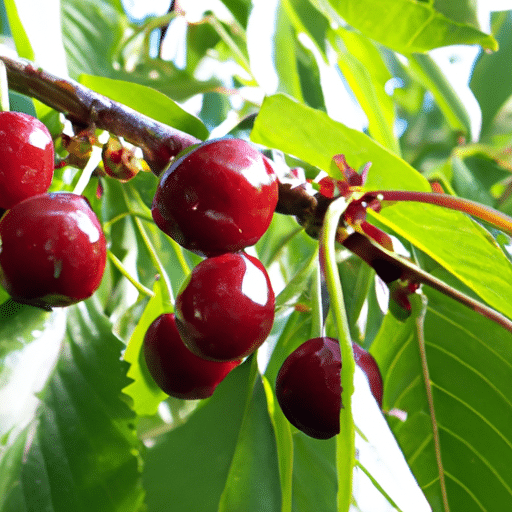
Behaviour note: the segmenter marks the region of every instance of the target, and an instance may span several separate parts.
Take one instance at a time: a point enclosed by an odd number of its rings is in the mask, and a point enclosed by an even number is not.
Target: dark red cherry
[[[321,337],[308,340],[299,347],[286,358],[278,374],[276,382],[276,394],[278,402],[286,418],[298,429],[310,436],[319,439],[328,439],[339,433],[339,418],[341,403],[341,384],[340,379],[341,361],[338,341],[331,338]]]
[[[52,138],[46,126],[37,119],[27,114],[16,112],[0,112],[0,208],[8,209],[28,197],[46,192],[49,188],[53,177],[54,165],[54,148]]]
[[[175,308],[178,329],[183,340],[190,350],[200,357],[217,361],[226,361],[242,359],[252,353],[264,342],[272,327],[274,318],[275,296],[266,270],[258,259],[243,253],[227,253],[222,255],[206,259],[196,266],[177,296]]]
[[[276,394],[278,402],[284,414],[293,425],[303,432],[312,437],[320,439],[328,439],[339,433],[339,415],[342,404],[340,374],[342,365],[338,341],[332,338],[321,337],[308,340],[289,355],[281,367],[276,380]],[[355,360],[368,377],[372,393],[380,405],[382,404],[382,381],[378,367],[372,356],[353,342]]]
[[[186,399],[203,399],[212,395],[218,385],[234,367],[238,365],[240,361],[221,362],[207,361],[195,355],[186,347],[181,339],[176,326],[174,314],[162,314],[153,321],[145,334],[143,347],[146,362],[149,372],[159,387],[166,393],[177,398]]]
[[[370,353],[355,343],[352,343],[354,358],[357,365],[362,369],[366,376],[373,396],[379,405],[382,410],[383,396],[383,380],[380,371],[376,361]]]
[[[153,200],[152,215],[158,227],[185,248],[207,256],[213,256],[228,252],[236,252],[256,243],[269,226],[278,200],[277,178],[270,162],[247,142],[237,139],[222,139],[210,141],[200,145],[174,162],[162,175]]]
[[[91,296],[100,284],[106,263],[106,243],[99,221],[84,197],[69,193],[52,193],[33,196],[19,203],[5,213],[0,222],[0,282],[15,300],[43,307],[65,306],[78,302]]]

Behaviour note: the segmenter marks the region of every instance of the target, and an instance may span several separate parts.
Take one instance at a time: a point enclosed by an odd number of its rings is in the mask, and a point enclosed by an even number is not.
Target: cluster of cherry
[[[106,242],[98,219],[85,198],[76,194],[62,192],[48,193],[54,174],[54,148],[52,138],[45,125],[32,116],[17,112],[0,112],[0,208],[3,212],[0,222],[0,282],[14,300],[47,309],[74,304],[91,296],[100,285],[106,262]]]
[[[209,397],[229,372],[263,343],[271,330],[274,317],[274,295],[269,278],[261,262],[243,252],[245,248],[256,243],[269,226],[278,200],[277,179],[271,163],[248,143],[234,138],[208,142],[198,146],[177,160],[162,176],[153,201],[152,214],[157,226],[182,246],[207,257],[193,269],[176,298],[175,313],[161,314],[150,326],[144,338],[144,352],[148,368],[156,383],[168,394],[179,398],[194,399]],[[341,360],[338,342],[330,338],[317,338],[305,342],[286,359],[277,377],[276,395],[284,414],[293,425],[310,436],[325,439],[338,433],[341,402]],[[353,348],[356,361],[366,374],[376,400],[382,406],[382,379],[374,357],[354,343]]]
[[[211,140],[194,148],[176,161],[162,175],[152,204],[152,215],[158,227],[182,246],[206,257],[189,275],[176,298],[175,314],[162,314],[150,326],[145,337],[144,350],[148,369],[156,382],[168,395],[188,399],[209,397],[223,378],[246,357],[252,353],[265,341],[273,325],[275,305],[275,298],[268,274],[260,261],[244,252],[245,248],[256,243],[269,226],[277,203],[278,195],[277,177],[269,160],[247,143],[238,139]]]
[[[175,312],[161,315],[153,321],[145,335],[143,349],[148,369],[158,386],[169,395],[184,399],[201,399],[211,396],[217,386],[234,367],[260,347],[271,331],[274,319],[275,297],[268,274],[260,261],[243,250],[259,240],[269,226],[278,201],[278,180],[272,163],[249,144],[239,139],[211,140],[192,148],[172,164],[161,176],[152,205],[152,216],[158,227],[185,248],[206,257],[188,276],[176,298]],[[83,196],[65,192],[48,193],[55,167],[53,141],[46,127],[34,117],[19,112],[0,112],[0,282],[14,300],[48,309],[73,304],[90,297],[100,285],[106,262],[106,241],[98,219]],[[305,342],[286,359],[277,377],[276,390],[278,402],[289,421],[308,435],[326,439],[339,432],[341,358],[337,340],[318,338]],[[382,379],[373,357],[354,343],[356,361],[366,373],[376,400],[382,404]]]

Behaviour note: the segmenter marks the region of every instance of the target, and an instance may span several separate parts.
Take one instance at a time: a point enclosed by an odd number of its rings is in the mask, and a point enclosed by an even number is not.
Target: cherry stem
[[[378,264],[378,268],[386,268],[386,273],[396,275],[396,279],[401,277],[415,282],[425,284],[464,305],[472,310],[493,321],[512,333],[512,320],[483,303],[469,296],[450,286],[443,281],[431,275],[411,262],[386,249],[367,237],[357,232],[339,241],[348,249],[358,256],[369,265],[373,267]]]
[[[154,297],[155,293],[151,290],[143,285],[134,278],[119,259],[108,249],[107,255],[114,265],[126,279],[128,279],[139,292],[150,297]]]
[[[83,127],[95,126],[123,138],[127,141],[143,150],[145,159],[155,174],[160,174],[170,162],[168,161],[184,149],[201,141],[193,136],[152,119],[130,108],[93,91],[70,79],[62,79],[36,67],[33,63],[17,58],[11,58],[0,54],[0,60],[5,65],[10,88],[20,93],[37,99],[58,111],[63,112],[70,121]]]
[[[446,486],[445,475],[441,454],[440,440],[438,422],[436,418],[435,406],[432,389],[432,381],[430,377],[426,348],[424,332],[424,324],[427,311],[427,296],[420,295],[412,302],[414,310],[416,332],[425,388],[432,428],[433,439],[437,466],[439,477],[439,483],[443,500],[444,510],[449,511]]]
[[[497,210],[470,200],[445,194],[425,192],[404,191],[382,190],[367,192],[369,196],[377,196],[380,201],[407,201],[427,203],[463,212],[478,218],[488,223],[512,236],[512,218]]]
[[[320,235],[320,248],[319,255],[321,268],[324,273],[331,303],[331,307],[336,323],[339,340],[343,370],[341,374],[342,400],[343,406],[340,411],[340,433],[336,438],[336,451],[338,479],[338,511],[343,512],[348,512],[350,508],[352,499],[352,484],[353,470],[355,463],[355,429],[352,411],[352,395],[354,391],[354,385],[355,363],[343,294],[336,259],[336,252],[335,243],[338,226],[342,215],[350,203],[350,197],[346,198],[342,196],[329,205]]]

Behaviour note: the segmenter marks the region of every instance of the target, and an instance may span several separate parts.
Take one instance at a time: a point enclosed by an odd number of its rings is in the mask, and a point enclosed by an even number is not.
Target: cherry
[[[166,393],[177,398],[186,399],[203,399],[212,395],[218,385],[232,369],[238,365],[241,361],[222,362],[207,361],[193,354],[184,344],[180,337],[175,321],[175,314],[166,313],[156,318],[149,327],[145,335],[143,348],[146,362],[150,374],[161,389]]]
[[[357,365],[362,369],[366,376],[373,396],[379,405],[382,410],[383,394],[383,382],[380,370],[374,358],[371,354],[356,343],[352,343],[354,358]]]
[[[192,352],[203,358],[218,361],[228,361],[241,359],[252,353],[264,342],[272,327],[274,318],[275,296],[266,270],[258,259],[243,253],[227,253],[222,255],[206,259],[195,267],[177,296],[175,305],[178,330],[184,342]]]
[[[306,341],[287,357],[278,374],[276,381],[276,394],[278,402],[284,414],[293,425],[303,432],[312,437],[320,439],[328,439],[339,433],[340,429],[339,422],[342,389],[340,380],[341,364],[340,348],[337,340],[326,337],[320,337]],[[372,356],[353,342],[354,355],[357,364],[363,369],[369,380],[372,393],[381,406],[382,400],[382,381],[378,367]]]
[[[106,243],[99,221],[84,197],[69,193],[51,193],[33,196],[17,204],[5,213],[0,222],[0,282],[11,296],[17,301],[47,308],[57,306],[66,306],[80,301],[91,296],[100,284],[106,263]]]
[[[207,142],[198,146],[177,160],[163,173],[155,194],[152,207],[152,216],[158,227],[185,248],[207,256],[213,256],[228,252],[236,252],[256,243],[269,226],[278,200],[278,188],[277,179],[270,161],[245,141],[237,139],[221,139]]]
[[[46,126],[37,119],[27,114],[16,112],[0,112],[0,208],[8,209],[26,198],[45,192],[49,189],[53,177],[54,165],[54,148],[52,138]]]

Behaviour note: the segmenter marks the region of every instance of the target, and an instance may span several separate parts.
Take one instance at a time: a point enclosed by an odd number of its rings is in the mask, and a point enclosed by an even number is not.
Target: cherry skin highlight
[[[54,148],[51,136],[45,125],[37,119],[27,114],[16,112],[0,112],[0,208],[9,209],[26,198],[46,192],[49,188],[53,177],[54,167]]]
[[[222,139],[205,142],[175,161],[162,175],[153,200],[152,217],[159,228],[185,248],[206,256],[213,256],[228,252],[236,252],[256,243],[269,226],[278,200],[278,189],[277,178],[269,160],[245,141],[237,139]]]
[[[161,315],[154,320],[145,334],[143,348],[146,362],[149,372],[159,387],[166,393],[174,397],[182,399],[203,399],[212,395],[218,385],[232,369],[238,365],[240,361],[221,362],[207,361],[193,354],[184,344],[180,337],[175,321],[175,315],[168,313]]]
[[[0,222],[0,281],[10,295],[17,301],[47,308],[70,305],[90,297],[100,284],[106,263],[106,242],[99,221],[84,197],[69,193],[52,193],[33,196],[19,203],[5,213]]]
[[[200,357],[216,361],[229,361],[241,359],[252,353],[264,342],[272,327],[274,318],[275,296],[266,270],[258,259],[243,253],[228,253],[203,260],[194,269],[177,296],[175,307],[177,326],[183,340],[190,350]]]
[[[278,374],[276,381],[276,394],[278,402],[286,418],[297,428],[311,437],[319,439],[328,439],[338,434],[340,430],[339,420],[340,408],[342,407],[340,374],[342,365],[339,344],[336,339],[325,337],[320,337],[306,341],[287,357]],[[372,393],[380,406],[382,403],[382,379],[376,362],[369,353],[353,342],[355,361],[365,373],[369,381]]]

